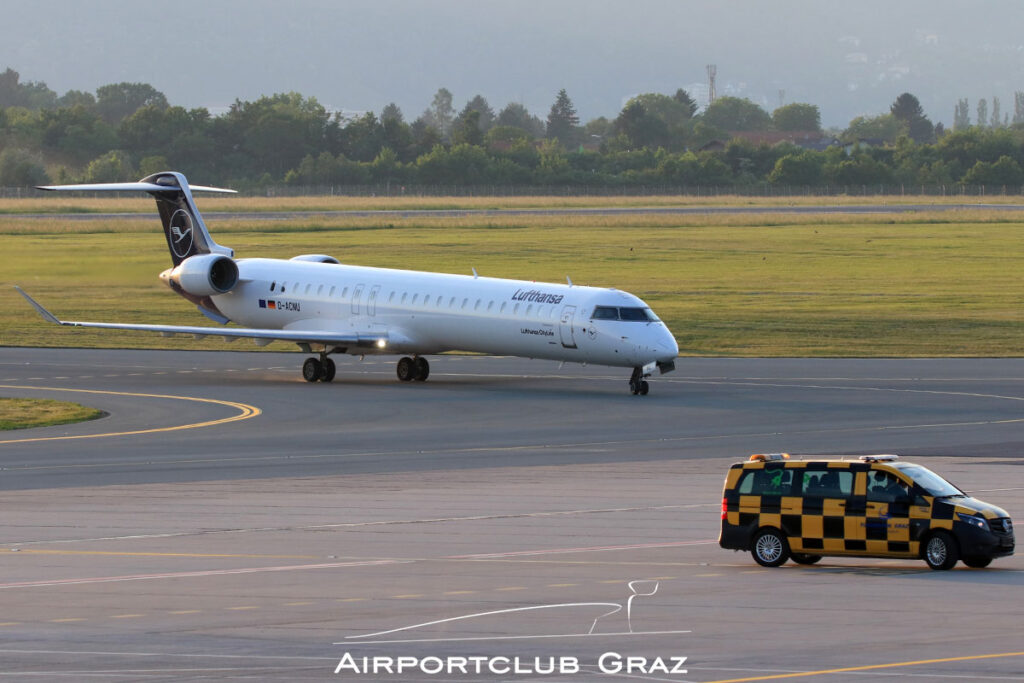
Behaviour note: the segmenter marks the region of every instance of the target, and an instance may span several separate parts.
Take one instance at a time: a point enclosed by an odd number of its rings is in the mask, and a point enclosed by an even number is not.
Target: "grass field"
[[[44,399],[0,398],[0,431],[66,424],[94,419],[103,415],[101,411],[74,403]]]
[[[860,215],[562,216],[430,218],[426,219],[318,218],[252,226],[239,221],[207,221],[217,240],[234,248],[239,257],[327,253],[354,264],[466,273],[544,281],[564,281],[625,289],[647,300],[675,333],[683,355],[794,356],[1024,356],[1024,215],[1015,212],[971,210],[929,213]],[[255,349],[248,341],[228,345],[218,340],[168,339],[149,334],[73,330],[45,324],[9,285],[17,284],[66,319],[199,324],[206,322],[191,305],[164,289],[156,274],[171,265],[155,214],[139,220],[71,222],[0,216],[0,345]],[[144,201],[137,210],[152,211],[152,201]],[[270,350],[296,348],[277,342]],[[251,210],[249,199],[234,208]],[[202,210],[215,203],[200,200]]]

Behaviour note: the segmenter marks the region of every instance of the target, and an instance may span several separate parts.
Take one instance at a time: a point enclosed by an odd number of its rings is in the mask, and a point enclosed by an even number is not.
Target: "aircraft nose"
[[[662,333],[656,344],[659,355],[658,360],[666,361],[677,357],[679,352],[677,341],[672,334],[667,328],[663,328]]]
[[[643,362],[657,361],[666,363],[675,359],[678,355],[678,346],[674,337],[667,328],[660,324],[656,327],[652,326],[645,339],[636,346],[636,352]]]

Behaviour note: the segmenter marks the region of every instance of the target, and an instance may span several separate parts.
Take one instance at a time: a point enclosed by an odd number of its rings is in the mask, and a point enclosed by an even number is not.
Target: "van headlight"
[[[989,531],[989,524],[985,518],[963,513],[956,513],[961,521],[967,524],[978,528],[985,531]]]

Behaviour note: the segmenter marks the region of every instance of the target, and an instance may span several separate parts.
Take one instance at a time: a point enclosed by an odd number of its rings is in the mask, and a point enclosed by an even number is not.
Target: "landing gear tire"
[[[759,532],[754,538],[751,550],[752,556],[758,564],[767,567],[777,567],[785,563],[791,557],[787,540],[783,533],[773,528],[766,528]]]
[[[923,555],[924,559],[929,567],[934,570],[948,570],[953,568],[959,559],[959,548],[955,539],[944,531],[938,531],[927,540]]]
[[[321,378],[323,371],[323,366],[317,358],[308,358],[304,363],[302,369],[303,378],[308,382],[316,382]]]
[[[322,368],[321,381],[328,383],[334,380],[336,373],[336,366],[333,360],[326,357],[322,363]]]
[[[412,381],[415,377],[415,367],[413,359],[408,357],[402,357],[397,364],[396,373],[399,380],[405,382]]]
[[[643,372],[641,368],[634,368],[633,373],[629,381],[630,392],[634,395],[647,395],[650,388],[648,383],[644,378]]]
[[[416,357],[413,361],[414,375],[413,379],[416,381],[423,382],[429,377],[430,371],[429,363],[426,358],[420,357]]]

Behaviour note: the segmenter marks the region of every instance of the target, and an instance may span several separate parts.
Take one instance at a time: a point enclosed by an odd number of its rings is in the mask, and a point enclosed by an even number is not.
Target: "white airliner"
[[[183,334],[253,339],[260,347],[275,341],[295,342],[305,353],[318,354],[305,360],[301,371],[307,382],[333,381],[336,369],[330,354],[406,354],[397,363],[397,377],[403,381],[424,381],[430,372],[426,355],[455,350],[632,368],[629,386],[633,394],[648,394],[648,378],[656,369],[663,373],[673,370],[678,347],[673,335],[640,298],[615,289],[481,277],[477,275],[460,275],[344,265],[330,255],[299,255],[289,260],[255,258],[235,260],[233,250],[214,243],[194,202],[191,191],[234,192],[217,188],[190,186],[181,173],[162,172],[133,183],[49,186],[38,189],[80,191],[142,191],[155,197],[174,266],[159,275],[170,288],[196,305],[202,314],[225,327],[157,325],[62,321],[18,289],[47,321],[67,326],[152,331],[168,336]]]

